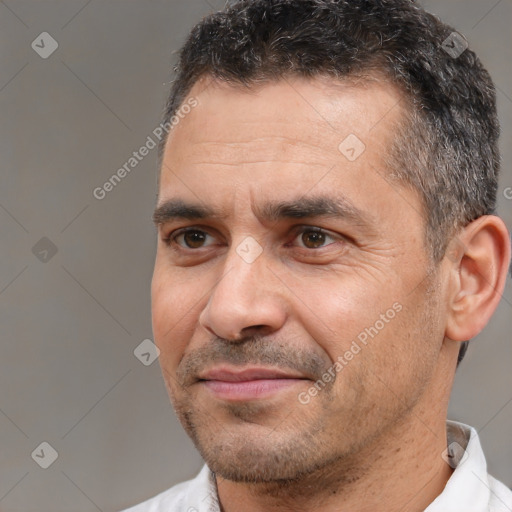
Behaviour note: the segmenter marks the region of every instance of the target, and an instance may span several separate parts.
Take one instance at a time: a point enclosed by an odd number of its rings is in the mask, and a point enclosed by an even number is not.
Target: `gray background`
[[[161,378],[157,362],[145,367],[132,353],[142,340],[152,338],[150,314],[150,284],[155,247],[155,232],[150,220],[156,193],[156,153],[155,149],[101,202],[92,195],[144,142],[158,124],[175,56],[190,27],[207,13],[222,6],[222,0],[27,1],[7,0],[0,2],[0,140],[1,162],[0,213],[1,247],[0,272],[0,511],[51,512],[113,511],[136,503],[196,474],[202,462],[174,417]],[[474,342],[457,376],[449,417],[471,424],[480,431],[491,474],[512,486],[512,346],[510,342],[512,298],[510,282],[497,313],[485,331]],[[511,161],[512,104],[511,53],[512,0],[429,0],[426,7],[457,27],[469,39],[496,80],[503,131],[502,146],[504,163],[500,191],[500,213],[512,228],[512,203],[504,198],[504,189],[512,186]],[[58,452],[58,459],[47,469],[41,469],[30,455],[45,440]],[[50,58],[42,59],[30,45],[45,30],[60,44]],[[33,253],[33,247],[44,236],[57,247],[57,253],[41,262]]]

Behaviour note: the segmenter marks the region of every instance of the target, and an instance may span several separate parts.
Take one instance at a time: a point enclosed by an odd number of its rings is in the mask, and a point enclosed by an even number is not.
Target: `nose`
[[[220,338],[233,341],[237,341],[252,335],[267,335],[280,329],[286,321],[286,311],[283,293],[283,284],[273,273],[267,264],[264,251],[252,264],[247,262],[232,248],[226,259],[222,275],[213,289],[207,304],[201,313],[199,319],[200,325],[211,333]]]

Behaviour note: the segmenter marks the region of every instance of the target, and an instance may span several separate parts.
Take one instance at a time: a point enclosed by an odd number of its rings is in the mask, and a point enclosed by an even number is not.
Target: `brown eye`
[[[201,232],[196,231],[192,231],[183,234],[183,239],[189,248],[198,248],[202,246],[206,238],[205,234]]]
[[[177,233],[177,234],[168,238],[170,242],[179,246],[185,249],[198,249],[207,246],[206,242],[208,237],[213,238],[207,233],[201,230],[193,229],[188,229]]]
[[[322,246],[325,242],[326,237],[325,233],[314,231],[307,231],[302,234],[301,239],[305,247],[312,249],[314,249]]]
[[[312,249],[310,250],[320,249],[338,241],[340,239],[319,228],[309,227],[302,227],[296,238],[299,247],[306,249]]]

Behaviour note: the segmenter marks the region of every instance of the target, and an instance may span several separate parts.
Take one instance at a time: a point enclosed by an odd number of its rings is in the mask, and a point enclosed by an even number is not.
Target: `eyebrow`
[[[347,219],[363,227],[370,228],[375,224],[373,218],[366,212],[358,208],[344,196],[331,197],[327,196],[316,196],[314,197],[299,197],[295,199],[284,201],[269,201],[261,206],[255,207],[255,213],[258,218],[272,222],[276,222],[283,219],[298,219],[320,217],[330,217]],[[175,220],[196,220],[212,218],[217,219],[225,218],[226,214],[204,205],[193,203],[188,203],[180,199],[169,199],[156,208],[153,215],[153,221],[157,226]]]
[[[192,220],[218,217],[213,209],[210,208],[203,205],[187,203],[179,199],[170,199],[158,206],[153,213],[153,221],[157,226],[173,220],[183,219]]]

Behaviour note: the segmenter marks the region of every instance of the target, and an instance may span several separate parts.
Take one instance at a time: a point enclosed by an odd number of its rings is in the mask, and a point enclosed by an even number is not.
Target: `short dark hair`
[[[433,262],[438,263],[444,255],[449,241],[460,229],[481,216],[495,213],[500,163],[498,144],[500,130],[497,114],[495,88],[490,76],[474,52],[467,47],[465,39],[452,28],[410,0],[240,0],[222,11],[209,15],[193,28],[181,51],[174,81],[164,114],[164,122],[170,122],[196,82],[206,76],[234,85],[248,87],[292,76],[310,77],[327,76],[342,80],[384,76],[402,92],[406,103],[405,113],[386,159],[390,179],[418,190],[422,199],[426,222],[425,243]],[[467,347],[467,341],[460,349],[459,363]],[[165,139],[159,147],[162,156]]]

